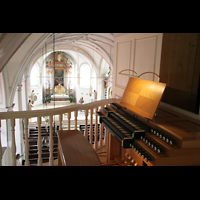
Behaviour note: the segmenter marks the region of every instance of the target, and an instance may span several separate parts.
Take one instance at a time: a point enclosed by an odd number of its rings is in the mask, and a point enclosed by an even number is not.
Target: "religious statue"
[[[58,54],[57,59],[59,62],[60,62],[62,58],[60,54]]]
[[[56,52],[55,55],[55,61],[58,62],[63,62],[63,58],[64,54],[61,52]]]
[[[69,58],[66,58],[65,61],[66,64],[68,64]]]
[[[81,97],[79,101],[80,104],[84,103],[83,97]]]
[[[96,101],[97,99],[97,94],[96,90],[94,90],[93,95],[93,101]]]

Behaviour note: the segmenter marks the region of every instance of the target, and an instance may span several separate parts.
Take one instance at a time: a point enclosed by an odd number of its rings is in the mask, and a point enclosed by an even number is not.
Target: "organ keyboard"
[[[149,127],[144,124],[143,124],[138,120],[133,118],[127,113],[123,112],[123,110],[119,110],[118,112],[109,110],[108,106],[104,108],[104,110],[107,114],[105,118],[100,112],[97,113],[101,116],[100,119],[100,123],[104,125],[107,129],[121,144],[123,148],[130,148],[130,144],[132,144],[134,140],[134,139],[138,139],[142,136],[144,136],[144,134],[148,129],[149,131]],[[110,105],[115,106],[117,105],[113,103]]]
[[[106,106],[98,112],[100,118],[100,122],[110,133],[108,144],[108,161],[119,158],[123,160],[127,154],[132,159],[132,163],[136,162],[140,166],[147,165],[151,166],[152,165],[200,165],[200,122],[196,120],[173,111],[161,106],[158,107],[160,101],[166,85],[161,83],[157,83],[152,81],[146,81],[146,80],[130,78],[120,103],[112,103]],[[134,99],[129,98],[134,96],[139,102]],[[137,97],[134,93],[140,93]]]

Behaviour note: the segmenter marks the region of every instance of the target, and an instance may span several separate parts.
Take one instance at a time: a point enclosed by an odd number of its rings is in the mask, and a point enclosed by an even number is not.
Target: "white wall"
[[[0,112],[5,112],[8,110],[5,107],[5,97],[4,86],[2,73],[0,73]],[[0,135],[1,139],[1,143],[2,147],[6,147],[7,145],[7,135],[6,120],[1,120]],[[5,164],[5,158],[3,162],[2,160],[2,164]]]
[[[4,86],[2,73],[0,73],[0,109],[3,108],[5,108],[5,99]]]
[[[119,74],[120,71],[127,69],[134,70],[139,75],[144,72],[148,71],[157,73],[159,76],[160,68],[160,61],[161,53],[162,39],[163,33],[130,33],[128,34],[120,34],[119,36],[115,36],[114,43],[114,59],[113,64],[114,68],[113,73],[113,98],[121,98],[123,94],[125,88],[129,79],[129,76]],[[142,76],[140,77],[143,79],[158,81],[157,76],[151,74]],[[123,73],[129,73],[128,71]],[[129,74],[132,75],[132,72]]]
[[[42,98],[42,85],[38,85],[40,86],[31,86],[31,91],[33,90],[34,90],[34,92],[37,97],[37,101],[34,102],[34,105],[41,105],[43,103],[42,100],[43,96]],[[29,93],[28,96],[31,96],[31,92],[30,91],[30,95]]]
[[[25,78],[23,77],[21,85],[22,85],[22,92],[21,90],[22,94],[22,110],[26,110],[26,106],[27,102],[26,97],[26,90],[25,92],[26,88],[26,84],[25,86],[26,82],[25,84]]]
[[[90,88],[84,88],[80,87],[80,67],[84,64],[88,64],[91,68],[91,63],[88,62],[85,58],[80,55],[78,55],[77,64],[77,73],[74,86],[75,86],[76,90],[76,103],[79,103],[80,98],[83,97],[84,101],[84,103],[88,103],[91,102],[91,97],[89,96],[90,90]],[[90,84],[92,84],[92,82],[90,79]],[[92,68],[91,71],[92,73]],[[90,74],[92,74],[91,72]]]

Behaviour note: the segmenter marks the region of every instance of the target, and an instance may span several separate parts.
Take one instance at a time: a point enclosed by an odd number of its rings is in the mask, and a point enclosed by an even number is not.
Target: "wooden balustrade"
[[[41,117],[37,117],[38,131],[38,138],[37,142],[38,148],[38,166],[42,166],[42,146],[41,131]]]
[[[84,136],[85,136],[88,141],[88,125],[87,127],[88,121],[88,110],[85,110],[85,126],[86,124],[85,129]]]
[[[30,165],[29,158],[29,149],[28,134],[28,122],[29,122],[28,118],[24,118],[24,126],[25,140],[25,165],[28,166]]]
[[[42,148],[41,125],[41,119],[44,115],[49,117],[50,133],[49,151],[50,151],[49,165],[53,167],[54,162],[53,155],[53,116],[58,115],[59,117],[59,130],[63,130],[63,114],[67,113],[67,125],[68,125],[67,129],[70,130],[72,121],[71,118],[71,113],[74,112],[74,130],[77,130],[78,115],[78,111],[85,111],[85,130],[84,135],[88,140],[88,126],[87,128],[88,120],[88,112],[90,112],[90,131],[89,129],[90,137],[90,143],[92,146],[93,138],[93,114],[98,111],[99,107],[102,107],[107,104],[114,102],[119,101],[119,99],[103,99],[105,100],[96,101],[91,103],[83,104],[77,104],[70,106],[63,107],[54,109],[39,110],[25,111],[1,112],[0,113],[0,131],[1,129],[1,120],[10,119],[11,125],[11,157],[11,161],[12,165],[16,165],[16,155],[15,132],[15,119],[24,119],[24,123],[25,147],[25,165],[28,166],[30,165],[29,158],[29,142],[28,138],[29,124],[29,119],[33,117],[37,117],[38,131],[38,138],[37,142],[38,148],[38,166],[42,166]],[[98,116],[96,115],[94,120],[95,120],[94,148],[97,149],[98,147]],[[102,139],[103,133],[103,127],[100,123],[100,127],[99,148],[103,145]],[[1,136],[0,138],[0,166],[2,165]],[[104,145],[107,140],[106,138],[107,134],[105,134]]]
[[[49,144],[50,156],[50,166],[53,166],[53,142],[54,144],[53,139],[53,127],[52,129],[53,125],[53,116],[51,116],[53,115],[49,116],[50,125],[49,123],[50,129],[50,140]]]
[[[98,115],[96,115],[95,118],[95,135],[94,148],[97,149],[97,143],[98,137],[97,139],[98,131]],[[97,108],[96,106],[95,111],[98,112],[98,107]]]
[[[60,130],[64,129],[62,127],[63,115],[64,114],[60,114],[59,117],[59,130]]]
[[[93,138],[93,108],[91,108],[90,111],[90,144],[92,144]]]
[[[16,158],[15,154],[16,150],[15,137],[15,119],[11,119],[11,162],[12,164],[10,165],[15,166],[16,164]]]

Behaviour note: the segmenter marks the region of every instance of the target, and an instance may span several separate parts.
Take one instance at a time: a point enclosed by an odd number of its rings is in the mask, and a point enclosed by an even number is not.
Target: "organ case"
[[[100,123],[109,131],[108,144],[108,162],[115,159],[119,165],[127,165],[126,163],[133,165],[161,166],[186,165],[200,165],[200,122],[187,116],[181,114],[168,109],[160,105],[159,104],[167,84],[135,78],[130,78],[123,95],[120,103],[112,103],[106,106],[98,113],[100,116]]]

